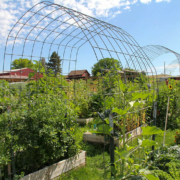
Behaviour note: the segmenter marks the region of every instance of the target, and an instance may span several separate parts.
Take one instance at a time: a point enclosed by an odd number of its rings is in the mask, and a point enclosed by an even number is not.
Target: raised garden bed
[[[52,180],[56,178],[62,174],[67,172],[77,167],[82,166],[86,164],[86,151],[81,151],[79,154],[70,158],[59,162],[50,166],[44,168],[36,172],[30,174],[20,179],[22,180]]]
[[[101,144],[108,143],[108,141],[105,141],[105,139],[103,135],[99,135],[90,133],[91,132],[87,132],[83,134],[83,141],[86,142],[97,143]],[[117,141],[120,141],[116,138],[113,139],[115,139],[114,143],[116,144],[120,143]]]
[[[105,139],[103,135],[99,135],[90,133],[91,132],[87,132],[83,134],[83,141],[86,142],[97,143],[101,144],[108,143],[108,141],[105,142]],[[132,138],[142,134],[142,129],[141,127],[146,125],[142,125],[142,126],[135,129],[131,131],[126,133],[125,137],[125,141],[127,141]],[[114,140],[115,145],[121,145],[123,144],[122,140],[121,143],[117,137],[114,137],[115,142]],[[129,137],[128,135],[130,134],[131,136]]]
[[[76,121],[81,124],[87,124],[92,121],[93,121],[93,118],[78,118]]]

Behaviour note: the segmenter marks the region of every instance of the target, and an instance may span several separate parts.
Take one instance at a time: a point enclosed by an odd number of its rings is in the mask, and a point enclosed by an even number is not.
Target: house
[[[71,71],[66,78],[67,79],[86,79],[90,77],[90,73],[86,70],[78,70],[74,71]]]
[[[28,79],[30,73],[34,73],[35,75],[31,78],[29,79],[31,80],[35,80],[40,78],[43,77],[43,74],[38,72],[36,72],[33,70],[29,68],[22,68],[20,69],[14,69],[7,71],[0,72],[0,80],[5,80],[9,82],[23,82]]]

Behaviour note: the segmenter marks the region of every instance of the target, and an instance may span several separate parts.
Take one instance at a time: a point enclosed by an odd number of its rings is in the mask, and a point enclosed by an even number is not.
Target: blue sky
[[[180,53],[180,25],[179,21],[180,13],[179,9],[180,5],[180,0],[55,0],[51,0],[51,2],[65,6],[89,15],[119,27],[126,31],[133,36],[140,46],[153,45],[159,45],[164,46],[176,52]],[[5,41],[9,32],[11,28],[18,19],[31,7],[39,2],[39,0],[0,0],[0,23],[1,27],[0,32],[0,71],[2,71],[3,64],[4,52]],[[87,69],[91,72],[91,67],[96,61],[92,50],[88,49],[90,47],[84,46],[80,51],[77,65],[77,69]],[[165,61],[167,66],[169,64],[176,59],[174,55],[168,54],[160,57],[153,62],[158,74],[163,72],[163,67]],[[9,65],[6,60],[5,64],[5,70],[9,70]],[[178,67],[174,74],[179,75]],[[17,52],[19,47],[21,46],[17,46]],[[73,66],[70,67],[73,69]]]

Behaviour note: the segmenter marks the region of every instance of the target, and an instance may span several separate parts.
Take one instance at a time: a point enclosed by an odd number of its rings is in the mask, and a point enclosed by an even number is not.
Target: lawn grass
[[[87,157],[86,166],[75,169],[67,173],[62,175],[59,180],[103,180],[104,172],[104,164],[105,162],[106,167],[110,161],[110,156],[107,149],[103,155],[104,147],[105,146],[101,145],[88,143],[83,142],[83,133],[89,131],[94,128],[93,127],[93,121],[91,124],[84,126],[80,126],[78,127],[78,131],[76,133],[76,140],[81,149],[87,152]],[[180,132],[180,130],[175,129],[177,130],[167,130],[166,134],[165,145],[170,146],[175,145],[175,137],[176,132]],[[136,152],[132,154],[132,156],[136,163],[140,163],[145,154],[143,150],[143,149],[135,151]],[[163,141],[163,134],[161,135],[157,135],[156,138],[156,142],[158,142],[158,146],[162,145]],[[128,144],[133,145],[137,145],[138,143],[137,142],[138,138],[142,138],[142,136],[140,136],[135,138]],[[110,173],[108,173],[108,177],[110,177]],[[115,158],[118,159],[117,155]],[[104,155],[104,160],[103,158]]]

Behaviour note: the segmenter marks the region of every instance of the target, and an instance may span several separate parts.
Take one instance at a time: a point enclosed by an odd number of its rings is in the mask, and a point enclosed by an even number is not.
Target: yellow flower
[[[172,85],[167,86],[170,88],[168,89],[172,89]]]
[[[69,129],[72,131],[74,131],[74,129],[72,128]]]
[[[173,82],[175,83],[176,86],[177,84],[177,82]]]

